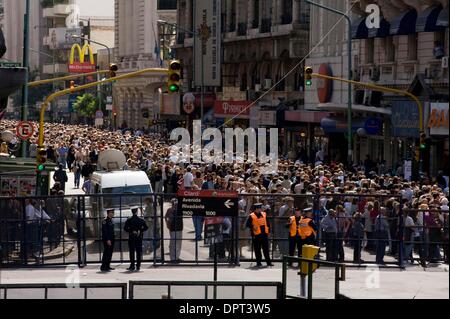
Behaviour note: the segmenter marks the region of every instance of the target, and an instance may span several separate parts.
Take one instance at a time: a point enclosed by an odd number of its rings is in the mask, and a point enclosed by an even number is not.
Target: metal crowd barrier
[[[49,294],[49,290],[54,289],[83,289],[83,299],[88,299],[88,289],[120,289],[120,299],[127,299],[127,283],[83,283],[70,285],[59,283],[37,283],[35,284],[0,284],[0,291],[3,291],[3,299],[8,299],[8,291],[15,290],[22,290],[39,289],[44,290],[44,299],[48,299]],[[33,299],[40,299],[35,297],[33,295]]]
[[[246,288],[253,287],[257,287],[276,288],[276,293],[273,299],[282,299],[282,288],[283,284],[280,282],[263,282],[241,281],[236,282],[226,281],[129,281],[129,299],[135,299],[135,288],[138,286],[149,286],[151,287],[162,286],[166,288],[165,292],[161,297],[164,299],[173,299],[173,287],[204,287],[204,299],[211,299],[209,289],[211,287],[213,288],[212,299],[217,299],[217,288],[222,287],[236,287],[240,288],[240,299],[247,299]],[[233,297],[225,299],[239,299]]]
[[[202,241],[196,241],[192,217],[184,217],[184,230],[181,238],[171,238],[164,217],[172,199],[176,194],[105,194],[101,195],[82,195],[58,197],[22,197],[12,198],[0,197],[0,265],[4,267],[13,266],[60,265],[76,264],[80,266],[101,262],[103,247],[101,236],[101,223],[104,217],[100,209],[109,203],[116,205],[116,239],[113,263],[121,263],[128,262],[128,254],[127,235],[123,230],[126,219],[130,216],[130,206],[138,206],[144,213],[144,218],[151,228],[144,234],[144,245],[143,262],[158,265],[167,265],[170,261],[166,255],[171,241],[182,244],[180,264],[209,265],[213,263],[211,246],[204,245]],[[240,208],[238,217],[232,218],[232,227],[229,237],[223,245],[218,246],[220,257],[220,264],[230,264],[238,265],[242,262],[254,261],[253,245],[249,229],[244,226],[251,210],[249,206],[257,201],[262,202],[269,207],[268,218],[272,228],[269,238],[270,252],[272,260],[282,262],[282,255],[288,255],[288,234],[289,230],[286,226],[287,217],[278,217],[280,208],[283,204],[283,197],[293,197],[296,205],[312,206],[315,221],[320,229],[320,222],[326,212],[323,203],[324,198],[339,200],[345,198],[354,199],[355,208],[369,200],[377,200],[384,202],[391,197],[401,204],[401,195],[376,195],[335,194],[303,195],[281,194],[241,194],[239,204]],[[387,219],[390,226],[388,238],[376,238],[376,232],[363,238],[357,244],[367,244],[363,258],[365,262],[356,262],[355,266],[375,262],[376,246],[380,243],[387,246],[390,254],[385,263],[403,267],[404,249],[409,243],[404,230],[405,213],[400,205],[397,210],[390,210]],[[440,260],[444,259],[448,260],[448,216],[441,229],[444,235],[441,241],[431,240],[425,236],[422,242],[415,243],[416,249],[421,243],[425,248],[430,246],[444,255]],[[354,252],[355,242],[350,233],[344,234],[338,233],[336,239],[339,249],[344,248],[348,257],[337,261],[349,263],[353,262],[348,252]],[[35,207],[45,210],[51,219],[27,220],[26,206],[30,199],[35,201]],[[319,230],[315,244],[321,247],[321,254],[326,247],[323,234]],[[425,226],[425,235],[433,228]],[[349,215],[337,219],[350,219]]]
[[[335,272],[334,281],[334,295],[335,299],[349,299],[340,293],[340,281],[345,281],[345,265],[343,264],[318,260],[319,259],[309,259],[297,257],[284,256],[283,259],[282,277],[283,289],[283,299],[313,299],[313,265],[328,267],[334,268]],[[300,277],[307,277],[307,295],[300,295],[296,296],[287,294],[287,270],[289,262],[307,263],[307,275],[298,273]],[[300,286],[303,291],[302,286],[306,283],[300,282]],[[304,278],[299,279],[303,280]]]

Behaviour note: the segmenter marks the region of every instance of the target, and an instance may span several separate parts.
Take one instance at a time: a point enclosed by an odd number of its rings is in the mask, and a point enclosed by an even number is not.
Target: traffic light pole
[[[25,70],[25,83],[27,83],[29,78],[29,26],[30,4],[30,0],[26,0],[26,9],[24,17],[24,28],[23,33],[24,31],[23,44],[23,67]],[[22,90],[21,121],[27,121],[28,117],[28,86],[24,85]],[[27,142],[24,140],[21,145],[21,156],[26,159],[27,151]]]
[[[311,76],[314,77],[336,81],[344,82],[362,87],[369,89],[375,90],[392,93],[409,97],[416,102],[418,108],[419,116],[419,138],[424,134],[425,128],[424,129],[423,112],[423,105],[421,101],[417,97],[411,93],[407,91],[395,89],[373,84],[369,83],[365,83],[356,81],[343,79],[344,78],[333,77],[316,73],[312,73]],[[419,173],[423,173],[423,149],[420,148],[421,142],[419,142]],[[414,142],[414,146],[416,149],[416,142]]]
[[[61,81],[72,80],[83,77],[93,76],[99,74],[107,74],[111,71],[109,70],[102,70],[94,72],[79,74],[61,77],[48,79],[37,81],[27,83],[29,88],[35,87],[46,84]]]
[[[348,72],[348,80],[351,81],[352,77],[352,22],[351,18],[348,14],[327,6],[307,0],[305,1],[312,5],[334,13],[342,16],[346,19],[348,24],[347,33],[347,38]],[[348,107],[347,112],[348,140],[348,162],[349,166],[353,159],[353,154],[352,131],[352,87],[350,82],[348,82]]]
[[[411,98],[411,99],[415,101],[418,107],[419,115],[419,132],[424,132],[423,113],[423,106],[420,100],[416,96],[411,93],[407,91],[395,89],[369,83],[360,82],[351,80],[347,80],[342,78],[329,76],[316,73],[312,73],[311,76],[313,77],[331,80],[336,81],[344,82],[362,87],[369,89],[393,93],[400,95],[407,96]]]
[[[42,103],[40,111],[39,134],[38,143],[38,147],[43,147],[44,141],[44,120],[45,112],[49,104],[55,99],[61,96],[67,95],[72,93],[81,91],[104,84],[131,78],[139,76],[146,73],[152,73],[158,76],[162,76],[167,75],[169,69],[157,68],[149,68],[126,74],[121,75],[116,77],[107,79],[102,81],[89,83],[85,85],[79,86],[72,89],[67,89],[60,91],[54,93],[47,97],[45,101]]]

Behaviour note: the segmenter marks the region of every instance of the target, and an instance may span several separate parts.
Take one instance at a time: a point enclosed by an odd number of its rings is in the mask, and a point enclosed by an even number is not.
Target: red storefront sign
[[[248,101],[216,101],[214,106],[215,116],[224,118],[233,117],[244,119],[250,119],[250,107],[247,107],[252,103]]]

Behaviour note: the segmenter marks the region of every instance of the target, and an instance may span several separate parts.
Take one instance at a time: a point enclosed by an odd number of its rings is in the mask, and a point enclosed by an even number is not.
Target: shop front
[[[427,143],[427,148],[429,148],[429,158],[425,159],[429,161],[430,176],[437,176],[440,170],[441,171],[448,176],[449,168],[449,102],[445,103],[430,103],[427,124],[428,136],[430,137]]]
[[[283,128],[285,133],[282,141],[284,154],[287,154],[289,158],[295,160],[300,159],[304,162],[314,162],[316,152],[323,149],[328,146],[328,140],[320,126],[320,121],[330,114],[326,112],[302,111],[288,111],[284,111],[284,118],[279,119],[279,126]]]

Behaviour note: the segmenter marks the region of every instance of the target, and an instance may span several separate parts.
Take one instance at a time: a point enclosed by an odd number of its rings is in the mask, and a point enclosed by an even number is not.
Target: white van
[[[122,170],[126,162],[124,154],[117,150],[108,150],[99,154],[99,160],[101,167],[105,170],[94,172],[91,177],[91,193],[85,198],[83,214],[86,236],[96,239],[101,238],[101,228],[102,222],[106,215],[107,210],[114,209],[115,215],[113,222],[115,227],[116,239],[126,238],[128,234],[122,231],[126,220],[132,216],[131,209],[137,207],[137,208],[144,207],[144,199],[153,193],[152,187],[149,179],[147,175],[144,171],[134,170]],[[77,216],[73,216],[75,221]]]
[[[92,195],[100,194],[105,196],[92,196],[90,199],[90,205],[92,209],[92,216],[101,221],[106,217],[107,210],[111,209],[115,209],[115,216],[113,220],[115,226],[116,238],[120,234],[123,229],[126,220],[132,216],[131,208],[138,207],[144,207],[144,198],[147,197],[133,194],[152,194],[153,192],[151,184],[147,174],[143,171],[123,170],[125,171],[113,171],[109,172],[105,171],[94,172],[91,179],[92,183]],[[122,232],[122,239],[127,234]],[[97,235],[101,235],[99,231],[95,231]]]

